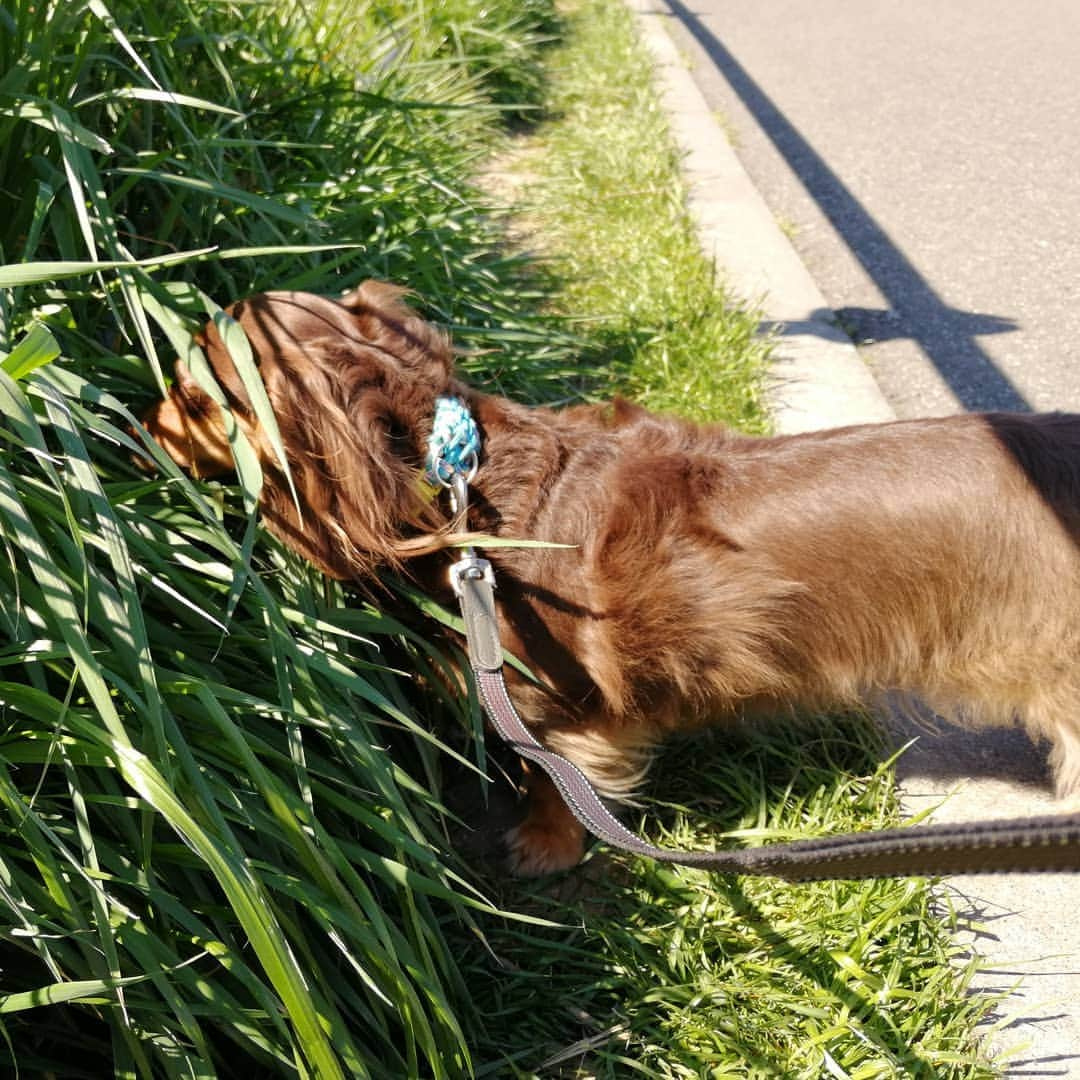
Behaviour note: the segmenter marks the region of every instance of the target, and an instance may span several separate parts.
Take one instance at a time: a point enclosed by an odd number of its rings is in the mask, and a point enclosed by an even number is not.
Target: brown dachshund
[[[405,306],[396,287],[370,281],[338,301],[296,292],[259,294],[228,309],[248,335],[284,440],[301,516],[217,330],[209,324],[199,341],[263,467],[262,517],[273,532],[331,577],[361,581],[382,565],[403,570],[448,602],[448,508],[419,482],[438,394],[460,395],[479,426],[484,445],[471,491],[468,528],[480,534],[547,541],[571,547],[492,549],[503,641],[540,679],[540,685],[510,674],[516,704],[540,739],[578,764],[608,798],[626,798],[642,778],[653,747],[668,731],[743,717],[854,705],[894,690],[917,696],[942,714],[993,724],[1020,719],[1031,735],[1048,739],[1059,792],[1080,789],[1080,416],[971,415],[833,430],[791,437],[753,438],[650,413],[623,402],[558,410],[528,407],[477,391],[456,380],[448,338]],[[202,477],[233,467],[219,410],[180,363],[170,396],[147,414],[146,427],[178,463]],[[525,874],[569,867],[582,855],[583,832],[542,775],[532,779],[527,817],[508,837],[514,865]]]

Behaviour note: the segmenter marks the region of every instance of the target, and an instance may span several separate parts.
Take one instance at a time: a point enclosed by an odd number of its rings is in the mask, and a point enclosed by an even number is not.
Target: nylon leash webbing
[[[963,873],[1080,871],[1080,813],[891,829],[805,840],[754,848],[704,852],[688,852],[658,847],[636,836],[611,813],[581,770],[537,741],[515,710],[505,684],[490,565],[469,550],[450,573],[464,617],[470,661],[484,708],[497,732],[518,754],[545,770],[577,819],[590,832],[612,846],[661,861],[729,873],[776,876],[791,881],[910,876],[937,876]]]

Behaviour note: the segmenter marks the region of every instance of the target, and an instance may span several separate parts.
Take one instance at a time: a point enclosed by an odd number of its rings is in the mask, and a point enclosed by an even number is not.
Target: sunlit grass
[[[622,391],[648,407],[706,421],[724,421],[754,433],[768,428],[761,393],[768,344],[758,337],[758,318],[724,292],[722,274],[702,254],[685,201],[678,156],[652,84],[647,54],[632,46],[630,16],[616,5],[590,6],[579,15],[582,34],[577,47],[558,52],[552,60],[554,82],[548,108],[555,118],[532,139],[523,164],[537,179],[526,187],[528,247],[547,259],[560,284],[554,304],[589,341],[582,367],[595,369],[605,389]]]
[[[324,581],[254,528],[238,492],[195,485],[158,452],[156,475],[140,473],[133,459],[153,453],[130,433],[138,409],[159,392],[171,360],[208,309],[264,287],[305,287],[331,293],[372,274],[404,281],[425,294],[433,312],[462,326],[511,383],[525,367],[558,380],[569,356],[519,304],[509,263],[468,182],[500,119],[507,86],[536,79],[536,53],[551,27],[544,3],[446,6],[436,26],[405,7],[322,4],[19,2],[0,13],[0,256],[0,537],[0,707],[0,858],[2,1070],[28,1076],[459,1076],[469,1072],[468,996],[447,931],[472,927],[489,905],[445,843],[445,816],[434,785],[441,757],[457,753],[430,732],[464,745],[476,717],[437,677],[446,662],[412,629]]]

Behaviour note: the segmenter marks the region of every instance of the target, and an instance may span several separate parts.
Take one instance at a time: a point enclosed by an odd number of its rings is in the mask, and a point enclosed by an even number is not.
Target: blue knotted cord
[[[447,395],[436,397],[436,411],[425,464],[425,478],[433,485],[449,485],[457,474],[462,474],[470,480],[477,466],[480,447],[480,439],[477,426],[464,402],[459,398]]]

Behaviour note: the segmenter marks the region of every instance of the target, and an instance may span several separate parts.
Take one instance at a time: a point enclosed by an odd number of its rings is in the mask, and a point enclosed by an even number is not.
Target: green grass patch
[[[536,176],[524,189],[526,246],[545,258],[558,283],[553,304],[587,340],[581,366],[596,377],[595,389],[626,394],[647,407],[705,421],[723,421],[753,433],[768,429],[761,393],[768,346],[758,335],[757,316],[726,292],[715,268],[702,254],[687,208],[677,153],[652,84],[648,55],[635,44],[629,13],[617,4],[592,4],[577,11],[574,46],[558,51],[551,59],[552,86],[548,106],[553,117],[532,140],[519,166]]]
[[[513,101],[522,116],[535,104],[539,54],[558,22],[544,1],[437,4],[435,19],[414,4],[123,0],[15,1],[0,8],[0,584],[0,1072],[30,1076],[460,1076],[469,1072],[468,994],[446,934],[464,926],[477,934],[488,902],[448,846],[436,775],[453,750],[432,731],[466,747],[476,720],[468,702],[415,690],[420,680],[439,688],[443,658],[414,630],[325,582],[255,527],[239,490],[193,484],[159,454],[159,474],[137,471],[131,425],[211,307],[267,287],[336,291],[372,275],[409,282],[506,383],[564,381],[572,355],[537,318],[468,179]]]
[[[596,849],[585,866],[555,883],[503,885],[500,904],[564,924],[538,944],[538,933],[508,926],[487,938],[504,970],[493,972],[490,960],[474,950],[475,973],[467,975],[489,1026],[475,1045],[480,1076],[629,1077],[984,1077],[996,1074],[976,1053],[971,1033],[988,1009],[988,1001],[967,991],[976,964],[952,942],[926,880],[790,884],[766,878],[731,877],[653,863]],[[861,718],[822,718],[785,730],[713,733],[675,742],[660,759],[632,824],[655,843],[704,850],[719,843],[752,844],[895,825],[898,816],[890,770],[871,728]]]

